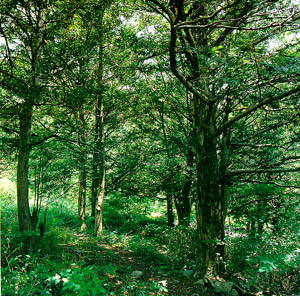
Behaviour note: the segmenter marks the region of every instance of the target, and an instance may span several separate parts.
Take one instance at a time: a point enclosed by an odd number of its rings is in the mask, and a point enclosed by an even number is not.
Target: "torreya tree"
[[[168,203],[168,211],[170,211],[169,201],[174,202],[179,225],[189,225],[192,206],[192,186],[194,182],[194,153],[192,149],[192,125],[190,119],[191,111],[189,107],[189,98],[185,92],[180,90],[174,83],[170,77],[165,78],[161,83],[160,78],[156,77],[153,81],[152,91],[155,90],[155,94],[149,94],[153,107],[156,112],[152,111],[152,117],[156,115],[156,119],[161,127],[161,140],[165,148],[166,154],[166,175],[163,181],[163,190],[165,191]],[[170,97],[170,90],[172,90]]]
[[[80,8],[74,15],[69,27],[64,30],[65,34],[60,36],[60,39],[56,41],[64,51],[64,56],[60,61],[60,67],[63,71],[59,75],[55,76],[55,84],[60,85],[60,91],[58,94],[60,97],[60,109],[65,111],[69,115],[68,119],[64,118],[62,124],[64,127],[64,134],[60,134],[60,141],[67,142],[71,145],[71,149],[65,147],[77,162],[76,169],[78,172],[78,196],[77,200],[78,212],[78,216],[81,224],[80,229],[85,231],[86,227],[86,205],[87,193],[88,173],[89,169],[88,162],[88,154],[92,149],[92,139],[93,132],[92,124],[93,120],[92,115],[94,103],[93,89],[94,85],[92,70],[94,66],[97,42],[91,32],[92,30],[91,25],[89,25],[88,20],[83,18],[84,9]]]
[[[147,195],[152,197],[164,196],[167,202],[168,222],[169,226],[174,225],[172,204],[175,203],[178,219],[178,223],[188,225],[191,211],[191,189],[194,178],[193,169],[193,152],[191,148],[192,132],[190,116],[191,110],[188,95],[185,90],[179,87],[171,76],[167,61],[167,55],[168,45],[166,41],[167,28],[158,18],[153,21],[150,15],[140,15],[134,25],[130,23],[123,25],[121,45],[125,62],[121,66],[128,73],[120,83],[126,83],[131,91],[131,108],[127,112],[127,117],[133,117],[129,121],[129,125],[136,134],[134,143],[140,142],[140,134],[145,139],[141,141],[138,151],[140,155],[144,154],[144,167],[135,166],[135,171],[139,169],[138,176],[133,175],[125,177],[127,182],[133,182],[136,177],[141,181],[145,179],[141,174],[147,175],[151,182],[140,184],[139,192],[134,194]],[[152,27],[162,26],[159,31],[149,30],[146,24]],[[135,152],[131,151],[131,156],[126,158],[132,158]],[[129,52],[125,59],[124,51]],[[140,161],[138,154],[136,164]],[[128,147],[127,151],[133,150]],[[148,166],[149,162],[153,164]],[[144,189],[148,188],[146,193]]]
[[[46,84],[50,77],[50,73],[43,71],[45,58],[50,44],[53,40],[56,31],[59,30],[59,26],[63,26],[67,19],[72,13],[74,7],[63,6],[59,6],[57,2],[49,4],[48,1],[28,1],[26,2],[6,1],[1,3],[1,9],[0,13],[1,23],[1,36],[4,41],[5,46],[2,46],[0,75],[0,82],[2,89],[7,92],[7,96],[15,102],[15,107],[14,112],[18,115],[19,125],[18,131],[19,137],[17,175],[17,193],[19,226],[21,231],[30,231],[35,230],[38,218],[38,213],[36,207],[31,214],[29,206],[28,189],[28,166],[32,144],[32,120],[35,107],[39,105],[45,98]]]
[[[77,207],[81,231],[91,224],[86,222],[86,200],[90,195],[94,235],[101,236],[107,212],[107,229],[114,229],[112,236],[104,235],[110,251],[109,261],[121,266],[119,236],[133,252],[161,269],[195,268],[197,279],[210,275],[214,279],[201,288],[207,292],[218,289],[220,276],[238,278],[238,287],[271,290],[268,286],[272,280],[285,291],[298,292],[299,265],[297,241],[299,237],[300,105],[299,5],[293,1],[231,0],[199,1],[159,0],[127,1],[97,0],[75,1],[19,1],[7,0],[0,3],[0,144],[2,155],[0,170],[6,174],[9,166],[16,168],[18,219],[20,231],[36,231],[41,206],[49,207],[49,230],[36,255],[25,256],[27,244],[19,244],[19,235],[13,234],[15,214],[14,193],[0,195],[4,202],[4,266],[5,295],[25,294],[77,293],[78,284],[86,295],[118,293],[122,295],[132,289],[132,285],[118,285],[122,279],[115,271],[115,265],[103,268],[92,250],[107,256],[105,248],[99,248],[99,239],[86,236],[77,237],[72,211]],[[151,293],[165,294],[167,288],[155,284],[148,287]],[[190,222],[195,204],[197,230]],[[40,222],[40,235],[44,236],[46,219]],[[224,264],[227,243],[230,251],[228,264]],[[177,213],[179,227],[165,227],[175,225],[173,213]],[[70,257],[74,259],[77,268],[70,268]],[[199,285],[184,290],[198,292]],[[94,266],[84,267],[87,261],[95,261]],[[121,252],[124,256],[132,259],[131,252]],[[145,284],[134,280],[137,289]],[[153,275],[153,280],[161,279],[161,275]],[[74,247],[85,249],[74,253]],[[226,226],[230,231],[225,240]],[[64,247],[63,256],[57,251]],[[52,269],[58,261],[59,269]]]
[[[94,230],[95,235],[97,236],[101,235],[103,226],[103,205],[105,190],[105,121],[105,112],[104,108],[105,104],[104,66],[104,49],[106,38],[105,14],[111,5],[113,1],[90,1],[86,7],[81,12],[81,17],[83,22],[87,21],[90,27],[89,32],[89,38],[93,44],[93,59],[94,65],[90,68],[92,69],[90,76],[94,78],[93,90],[91,95],[94,102],[94,125],[93,134],[94,136],[92,168],[91,202],[92,212],[92,216],[95,217]]]
[[[287,33],[296,27],[296,21],[299,16],[299,9],[293,4],[280,1],[215,1],[211,2],[146,0],[146,6],[163,17],[169,25],[169,49],[170,69],[179,82],[192,94],[193,118],[193,148],[196,160],[197,188],[196,210],[198,251],[197,258],[197,270],[200,276],[204,276],[208,269],[215,274],[221,274],[223,270],[223,260],[225,255],[224,234],[224,226],[226,214],[229,176],[239,171],[228,171],[228,164],[229,151],[227,147],[229,138],[235,123],[243,121],[255,112],[273,103],[288,99],[293,100],[300,92],[297,76],[291,76],[287,73],[281,75],[280,79],[274,79],[274,75],[259,76],[262,65],[257,61],[265,59],[268,55],[268,43],[274,36]],[[292,167],[286,170],[294,171],[299,168]],[[241,77],[239,70],[246,70]],[[273,59],[274,65],[281,62]],[[259,59],[255,56],[260,52]],[[248,59],[251,53],[253,58]]]

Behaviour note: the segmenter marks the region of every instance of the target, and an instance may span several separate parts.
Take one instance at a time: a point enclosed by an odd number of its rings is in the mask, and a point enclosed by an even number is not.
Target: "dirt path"
[[[136,282],[140,285],[154,282],[164,286],[167,292],[151,293],[146,295],[185,296],[203,296],[199,291],[199,286],[195,285],[194,280],[185,278],[179,275],[173,274],[169,272],[164,272],[147,262],[144,262],[142,257],[129,250],[126,250],[120,247],[106,244],[98,241],[94,241],[92,237],[87,235],[80,235],[80,243],[77,245],[60,246],[66,251],[72,254],[78,258],[78,262],[84,262],[87,264],[91,264],[101,266],[110,265],[115,267],[117,276],[112,277],[112,281],[116,287],[120,287],[126,285],[129,281]],[[140,271],[144,274],[136,279],[132,275],[132,271]],[[141,294],[125,294],[115,294],[119,296],[126,295],[143,295]]]
[[[193,295],[197,296],[195,290],[198,290],[196,286],[194,285],[194,281],[189,279],[174,275],[170,275],[167,273],[159,272],[150,265],[142,261],[142,258],[136,257],[134,253],[130,251],[119,249],[114,249],[115,254],[118,254],[118,261],[116,260],[111,263],[114,265],[128,270],[129,265],[131,271],[142,271],[143,275],[139,279],[140,281],[145,282],[149,282],[153,281],[158,283],[162,283],[168,290],[168,295],[177,296]]]

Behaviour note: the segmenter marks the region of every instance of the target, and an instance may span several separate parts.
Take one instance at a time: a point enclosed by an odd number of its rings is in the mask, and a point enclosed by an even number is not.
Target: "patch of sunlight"
[[[151,212],[151,217],[160,217],[163,215],[161,213],[157,212],[153,212],[152,214]]]
[[[2,191],[6,192],[10,194],[16,194],[16,184],[6,177],[0,179],[0,191]]]

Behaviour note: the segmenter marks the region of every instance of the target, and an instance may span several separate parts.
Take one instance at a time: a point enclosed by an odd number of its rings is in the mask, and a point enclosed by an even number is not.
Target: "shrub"
[[[286,293],[299,293],[300,281],[300,255],[299,257],[300,250],[297,245],[295,237],[290,232],[289,236],[275,236],[268,234],[262,235],[258,241],[247,237],[230,238],[228,242],[228,252],[229,256],[227,262],[227,273],[232,276],[243,276],[248,287],[255,287],[265,291],[268,290],[275,292],[280,291]]]

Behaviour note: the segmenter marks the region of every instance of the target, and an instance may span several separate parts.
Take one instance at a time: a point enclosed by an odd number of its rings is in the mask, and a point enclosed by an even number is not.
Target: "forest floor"
[[[144,284],[145,291],[147,288],[147,283],[156,283],[165,288],[164,290],[151,292],[146,295],[157,295],[188,296],[192,295],[196,296],[200,295],[200,287],[195,284],[195,280],[181,276],[182,275],[160,270],[155,264],[152,265],[144,260],[141,255],[136,255],[133,251],[125,249],[119,246],[115,246],[104,242],[94,241],[93,237],[89,235],[78,234],[80,243],[78,244],[62,244],[60,245],[62,253],[63,252],[71,253],[77,257],[77,262],[102,266],[104,265],[110,267],[108,269],[115,271],[109,275],[109,271],[106,275],[113,282],[113,286],[118,290],[118,287],[123,287],[127,286],[128,291],[123,291],[124,295],[139,295],[136,290],[134,294],[128,290],[142,289]],[[141,271],[143,275],[136,277],[131,274],[135,271]],[[71,268],[76,268],[76,265]],[[117,291],[115,292],[119,295]]]
[[[46,231],[42,240],[37,233],[38,244],[33,248],[26,245],[24,238],[31,238],[32,234],[23,234],[18,232],[16,208],[15,204],[4,212],[2,217],[1,246],[2,295],[8,296],[25,295],[29,296],[42,295],[67,296],[209,296],[215,295],[211,286],[203,287],[197,283],[198,279],[191,277],[184,277],[184,271],[191,271],[194,267],[193,227],[185,228],[175,227],[169,230],[163,221],[146,217],[117,215],[115,211],[109,211],[106,216],[106,227],[100,237],[94,237],[92,220],[87,220],[88,230],[81,232],[76,212],[66,207],[59,209],[54,207],[48,213]],[[259,240],[254,240],[241,235],[230,236],[227,241],[229,256],[227,262],[227,275],[225,279],[233,282],[244,288],[248,295],[300,295],[300,282],[299,271],[300,261],[298,241],[294,239],[287,240],[287,236],[277,236],[267,234]]]

